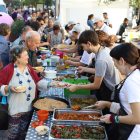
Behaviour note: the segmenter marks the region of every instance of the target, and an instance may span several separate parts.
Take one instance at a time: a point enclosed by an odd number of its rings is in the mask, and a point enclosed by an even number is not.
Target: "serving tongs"
[[[89,106],[83,108],[85,109],[95,106],[93,105]]]
[[[76,83],[75,82],[79,77],[78,77],[78,73],[75,74],[77,75],[74,79],[74,81],[72,84]]]
[[[89,115],[89,118],[96,119],[101,119],[101,118],[93,116],[93,117]]]

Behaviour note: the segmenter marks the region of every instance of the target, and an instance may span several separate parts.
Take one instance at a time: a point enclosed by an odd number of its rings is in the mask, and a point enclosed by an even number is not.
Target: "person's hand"
[[[59,51],[61,50],[57,47],[53,47],[54,50],[55,48],[55,51]]]
[[[100,120],[101,121],[103,121],[108,124],[112,123],[110,120],[110,118],[111,114],[107,114],[107,115],[102,116]]]
[[[44,74],[46,73],[42,72],[41,71],[40,76],[44,77],[46,75]]]
[[[77,85],[73,84],[70,85],[66,88],[72,92],[76,91],[77,89]]]
[[[47,57],[48,56],[44,55],[41,57],[41,61],[43,59],[47,59]]]
[[[103,110],[106,106],[106,101],[98,101],[91,107],[97,107],[99,109]]]
[[[35,69],[37,68],[36,67],[32,67],[37,74],[39,73],[39,71]]]
[[[50,87],[52,87],[54,85],[52,84],[59,83],[58,81],[55,81],[50,83]]]
[[[76,69],[77,71],[77,73],[82,73],[86,71],[84,71],[85,67],[80,66]]]
[[[71,65],[71,60],[64,60],[64,64],[69,65]]]
[[[46,43],[44,44],[49,46],[51,44],[48,42],[44,42]]]
[[[12,86],[11,88],[10,86],[10,91],[14,93],[20,93],[15,89],[16,87],[17,86]]]
[[[83,56],[77,56],[74,58],[79,58],[79,59]]]

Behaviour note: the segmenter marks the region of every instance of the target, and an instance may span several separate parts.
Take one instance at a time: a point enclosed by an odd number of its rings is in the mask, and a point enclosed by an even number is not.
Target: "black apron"
[[[129,137],[135,126],[136,125],[131,125],[122,123],[118,123],[117,125],[116,123],[119,132],[118,139],[119,140],[127,140]],[[125,81],[128,77],[129,75],[130,77],[131,72],[126,78],[126,79],[123,80],[120,84],[115,87],[115,93],[114,102],[117,102],[120,103],[120,106],[121,107],[119,111],[119,115],[121,116],[125,116],[128,115],[124,109],[121,103],[120,102],[119,95],[121,89]]]

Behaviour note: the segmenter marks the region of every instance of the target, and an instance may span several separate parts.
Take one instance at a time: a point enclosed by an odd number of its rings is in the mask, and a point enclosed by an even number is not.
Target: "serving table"
[[[35,121],[36,120],[38,120],[37,112],[38,111],[34,110],[30,124],[27,132],[25,140],[48,140],[48,133],[49,135],[48,131],[47,134],[42,136],[38,135],[36,130],[34,129],[36,128],[31,127],[31,123]],[[54,96],[66,99],[67,101],[68,99],[64,97],[64,89],[62,88],[56,88],[50,87],[46,92],[45,90],[40,92],[39,97],[50,96]],[[47,121],[45,122],[43,122],[45,126],[48,126],[50,128],[52,117],[51,113],[48,117]],[[56,70],[56,67],[45,67],[45,69],[54,70]],[[71,67],[67,70],[75,70],[75,67]],[[51,82],[52,80],[53,79],[49,79],[43,78],[46,80]],[[48,64],[45,64],[45,62],[42,64],[46,66]]]

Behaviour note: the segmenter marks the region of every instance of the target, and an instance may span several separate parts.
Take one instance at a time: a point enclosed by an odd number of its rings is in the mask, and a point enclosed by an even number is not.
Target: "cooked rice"
[[[67,108],[67,104],[63,102],[53,99],[43,98],[45,99],[40,99],[35,102],[33,106],[38,109],[50,111],[51,111],[55,110],[51,108],[51,105],[54,105],[54,107],[59,108]]]

